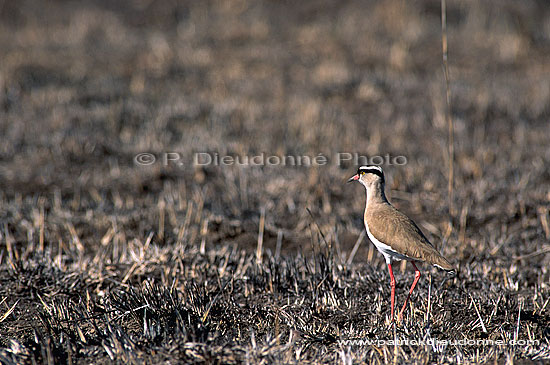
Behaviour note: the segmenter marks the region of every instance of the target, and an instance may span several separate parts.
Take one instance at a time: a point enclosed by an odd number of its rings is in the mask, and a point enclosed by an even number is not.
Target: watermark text
[[[389,154],[369,156],[358,153],[344,152],[339,152],[332,155],[327,155],[320,153],[313,155],[284,155],[264,153],[265,152],[249,155],[223,154],[216,152],[197,152],[190,156],[177,152],[164,152],[156,154],[146,152],[134,155],[134,164],[142,166],[147,166],[157,164],[164,166],[279,166],[302,167],[310,167],[332,165],[340,166],[345,165],[351,165],[355,166],[366,165],[405,165],[408,163],[406,156],[400,155],[394,156]]]

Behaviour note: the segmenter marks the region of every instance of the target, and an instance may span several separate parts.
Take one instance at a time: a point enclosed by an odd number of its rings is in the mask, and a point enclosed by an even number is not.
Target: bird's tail
[[[429,260],[431,264],[452,274],[456,273],[456,271],[452,264],[445,258],[441,255],[438,252],[436,255],[432,255],[431,260]]]

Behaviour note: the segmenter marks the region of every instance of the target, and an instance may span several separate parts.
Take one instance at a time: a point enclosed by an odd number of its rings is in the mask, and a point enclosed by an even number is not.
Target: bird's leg
[[[408,295],[400,312],[398,316],[398,322],[401,322],[403,313],[405,309],[409,299],[416,285],[420,278],[421,274],[421,273],[413,261],[411,261],[412,264],[415,270],[415,278],[411,287]]]
[[[394,313],[395,293],[395,279],[394,277],[392,268],[391,263],[388,263],[388,267],[390,276],[391,292],[391,322],[395,321],[394,320]]]

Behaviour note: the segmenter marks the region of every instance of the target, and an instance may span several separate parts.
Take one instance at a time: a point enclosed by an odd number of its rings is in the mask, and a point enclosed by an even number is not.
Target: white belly
[[[374,237],[370,231],[366,219],[364,222],[368,236],[371,241],[376,247],[383,255],[387,264],[391,264],[393,260],[394,261],[399,261],[404,260],[411,261],[411,258],[401,254],[392,249],[389,245],[383,243]]]

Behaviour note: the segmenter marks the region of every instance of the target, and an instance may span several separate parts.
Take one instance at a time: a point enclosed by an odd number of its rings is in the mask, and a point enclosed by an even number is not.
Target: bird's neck
[[[369,206],[373,205],[380,204],[389,204],[389,203],[385,195],[384,188],[384,184],[371,184],[367,189],[367,193],[366,210]]]

